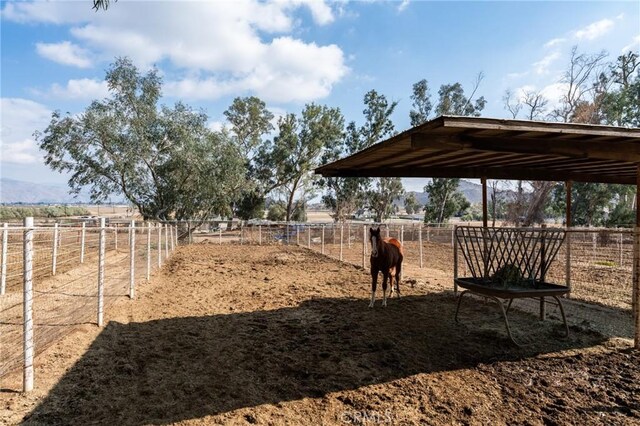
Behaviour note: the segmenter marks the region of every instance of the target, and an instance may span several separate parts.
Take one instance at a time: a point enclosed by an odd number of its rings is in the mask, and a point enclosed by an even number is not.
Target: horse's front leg
[[[375,293],[377,285],[378,274],[378,270],[372,268],[371,273],[372,277],[371,296],[371,300],[369,306],[369,308],[373,308],[375,299]]]
[[[387,292],[386,294],[387,288],[387,282],[389,278],[390,275],[388,271],[387,272],[383,272],[383,285],[382,283],[383,289],[383,301],[382,306],[385,307],[387,306]]]

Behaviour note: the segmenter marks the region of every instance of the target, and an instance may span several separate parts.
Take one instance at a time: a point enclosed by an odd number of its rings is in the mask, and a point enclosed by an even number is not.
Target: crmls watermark
[[[345,424],[355,424],[359,425],[364,424],[392,424],[394,419],[393,411],[388,410],[382,411],[368,410],[364,410],[360,411],[343,411],[338,417],[341,422]]]

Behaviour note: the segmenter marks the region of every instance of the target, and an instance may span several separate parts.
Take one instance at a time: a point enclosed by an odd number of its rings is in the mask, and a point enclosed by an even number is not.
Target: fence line
[[[628,337],[631,328],[633,247],[633,230],[627,229],[570,228],[567,232],[567,237],[547,275],[549,281],[570,285],[572,304],[576,306],[586,303],[595,309],[614,311],[618,322],[610,326],[611,332]],[[279,223],[239,226],[233,229],[222,231],[219,221],[205,223],[193,230],[192,238],[197,242],[211,242],[214,235],[216,244],[232,243],[253,244],[290,244],[308,248],[321,254],[359,266],[367,267],[368,224],[361,222],[339,224],[333,223]],[[419,223],[383,224],[383,234],[403,241],[405,255],[403,269],[418,277],[432,269],[443,271],[451,277],[452,289],[454,273],[464,276],[469,273],[468,266],[464,261],[458,262],[454,253],[454,227]],[[592,311],[575,309],[574,321],[584,324],[600,321]]]
[[[102,328],[106,312],[115,301],[126,297],[135,299],[136,284],[141,280],[148,280],[153,270],[151,260],[157,250],[158,268],[178,246],[178,229],[181,225],[175,222],[163,224],[148,222],[138,226],[132,219],[126,224],[107,224],[104,218],[70,224],[51,224],[34,226],[33,218],[26,218],[22,226],[3,224],[2,229],[0,307],[0,379],[21,367],[23,371],[23,391],[33,390],[35,380],[33,368],[33,358],[81,324],[94,323]],[[159,231],[157,245],[152,244],[152,232],[155,228]],[[122,238],[123,233],[129,234],[127,240]],[[166,237],[161,241],[162,229]]]

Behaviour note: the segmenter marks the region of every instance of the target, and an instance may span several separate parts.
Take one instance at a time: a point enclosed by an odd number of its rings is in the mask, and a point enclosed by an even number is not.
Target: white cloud
[[[562,97],[567,93],[568,87],[568,83],[554,83],[546,86],[541,89],[541,93],[549,102],[548,106],[548,110],[552,110],[557,107],[558,107],[562,100]]]
[[[111,6],[107,13],[79,13],[77,2],[57,2],[53,8],[50,2],[12,3],[3,9],[4,18],[22,22],[42,22],[72,25],[70,33],[81,48],[92,51],[102,60],[111,60],[116,56],[129,56],[141,68],[167,61],[175,67],[172,73],[173,83],[168,82],[167,93],[184,94],[196,99],[215,98],[224,94],[250,92],[274,101],[310,101],[328,95],[334,85],[342,79],[348,71],[342,50],[336,45],[322,45],[294,38],[291,34],[301,22],[296,12],[306,8],[316,25],[328,25],[335,19],[332,7],[328,2],[316,0],[278,0],[267,3],[256,0],[235,1],[232,8],[225,2],[156,2],[151,8],[148,2],[119,2]]]
[[[556,51],[546,56],[539,61],[533,63],[534,71],[538,74],[547,74],[552,63],[556,61],[561,56],[560,52]]]
[[[544,47],[547,48],[553,47],[566,41],[566,39],[564,38],[555,38],[551,40],[544,44]]]
[[[402,0],[399,5],[398,7],[398,11],[401,12],[403,11],[409,6],[410,0]]]
[[[636,52],[640,51],[640,35],[637,35],[637,36],[633,38],[632,42],[628,45],[622,48],[621,53],[626,53],[630,51],[636,51]]]
[[[42,162],[42,156],[38,151],[38,146],[32,134],[37,130],[43,130],[48,125],[51,112],[43,105],[26,99],[16,98],[1,98],[0,103],[2,113],[0,133],[0,161],[8,163],[33,164]]]
[[[92,64],[88,57],[88,52],[84,49],[68,41],[66,41],[59,43],[36,43],[36,52],[41,56],[56,62],[66,65],[70,65],[82,68],[89,68]]]
[[[609,19],[603,19],[593,23],[579,30],[575,31],[574,36],[579,40],[593,40],[607,33],[614,26],[614,22]]]
[[[53,84],[47,94],[58,98],[80,100],[90,100],[104,98],[109,94],[107,83],[105,81],[101,81],[86,78],[69,80],[65,86],[57,84]]]

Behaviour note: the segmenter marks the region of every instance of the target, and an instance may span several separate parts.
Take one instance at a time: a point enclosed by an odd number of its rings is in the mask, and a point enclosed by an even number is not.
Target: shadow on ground
[[[352,389],[367,385],[386,382],[416,374],[465,368],[497,361],[524,359],[537,354],[595,345],[604,340],[600,335],[574,330],[568,339],[557,338],[560,323],[552,320],[541,323],[533,315],[515,311],[510,314],[512,325],[521,335],[528,334],[536,343],[528,347],[516,348],[507,339],[495,306],[467,300],[463,308],[463,324],[453,323],[455,300],[450,293],[434,293],[422,296],[411,296],[391,301],[388,308],[367,309],[365,300],[327,298],[307,300],[299,306],[274,310],[199,317],[174,318],[127,324],[110,322],[92,344],[84,356],[72,367],[35,410],[25,418],[25,423],[66,424],[102,423],[117,424],[163,424],[213,415],[244,407],[322,396],[329,392]]]

